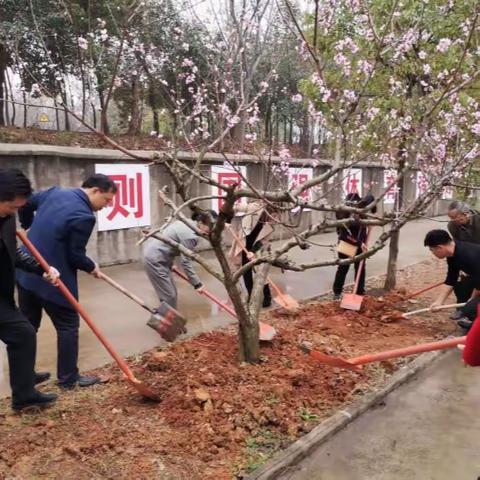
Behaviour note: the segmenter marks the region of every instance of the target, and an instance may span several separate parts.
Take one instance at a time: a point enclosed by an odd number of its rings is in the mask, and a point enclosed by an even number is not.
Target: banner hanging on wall
[[[242,178],[246,178],[247,172],[246,166],[236,166],[235,168],[229,165],[215,165],[211,167],[211,178],[222,185],[229,186],[237,184],[241,187],[245,187],[245,183]],[[218,213],[224,202],[223,198],[212,198],[212,209]],[[212,185],[212,196],[225,196],[225,192],[220,188]],[[247,204],[246,197],[238,201],[242,204]]]
[[[95,172],[106,175],[112,179],[117,186],[117,193],[110,204],[105,208],[98,212],[98,231],[106,231],[147,226],[151,225],[150,202],[150,178],[148,165],[143,164],[95,164]]]
[[[362,183],[363,175],[362,169],[358,168],[353,168],[344,171],[343,176],[342,188],[343,188],[344,197],[351,193],[357,193],[361,198],[362,194]]]

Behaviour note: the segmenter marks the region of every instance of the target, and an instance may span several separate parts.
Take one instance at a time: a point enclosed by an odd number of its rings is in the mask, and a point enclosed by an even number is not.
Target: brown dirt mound
[[[144,479],[221,479],[232,478],[237,471],[252,469],[274,452],[310,430],[322,419],[381,382],[405,360],[388,362],[368,366],[360,373],[327,367],[305,356],[298,347],[305,339],[321,351],[346,357],[418,343],[446,336],[453,332],[455,326],[438,313],[434,320],[429,316],[385,322],[384,318],[395,316],[403,305],[404,295],[393,294],[380,298],[365,298],[361,312],[344,311],[334,303],[310,303],[294,314],[278,311],[264,315],[264,319],[276,327],[278,334],[274,341],[262,346],[262,361],[259,365],[239,364],[235,334],[225,332],[212,332],[175,345],[165,350],[149,352],[132,365],[137,376],[163,394],[159,405],[141,401],[113,367],[97,371],[111,377],[110,384],[64,394],[56,406],[41,415],[12,415],[5,404],[1,411],[0,478],[14,475],[18,478],[85,479],[89,478]]]

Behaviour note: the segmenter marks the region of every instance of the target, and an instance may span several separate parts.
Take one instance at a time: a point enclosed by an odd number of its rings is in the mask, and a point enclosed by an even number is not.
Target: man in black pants
[[[251,261],[255,253],[261,249],[263,245],[261,241],[256,241],[262,229],[267,221],[267,215],[263,211],[257,223],[250,233],[245,238],[245,246],[247,251],[252,253],[251,258],[248,258],[246,252],[242,251],[242,265],[244,265]],[[253,289],[253,269],[250,269],[245,272],[243,276],[246,289],[248,293],[248,300],[250,300],[250,296]],[[263,296],[262,307],[267,308],[271,306],[272,302],[272,297],[270,287],[267,282],[263,288]]]
[[[97,264],[86,255],[86,246],[96,221],[94,212],[106,207],[113,198],[117,189],[115,183],[105,175],[95,174],[85,180],[81,188],[64,189],[56,187],[34,194],[19,212],[20,222],[25,229],[29,229],[28,236],[49,264],[57,268],[62,274],[62,281],[73,295],[78,299],[78,290],[77,271],[82,270],[98,278],[100,274]],[[58,289],[42,283],[33,275],[23,272],[17,274],[20,309],[38,331],[43,309],[50,316],[56,330],[58,350],[57,373],[59,386],[68,390],[77,386],[87,387],[99,382],[97,377],[80,375],[77,364],[79,344],[79,316]]]
[[[447,231],[443,230],[433,230],[428,232],[425,238],[424,243],[437,258],[442,259],[446,258],[448,266],[448,271],[446,279],[436,300],[431,306],[432,310],[444,303],[459,281],[460,272],[466,273],[470,278],[474,287],[472,295],[467,305],[463,308],[464,314],[469,317],[458,320],[458,325],[469,330],[476,316],[477,308],[480,298],[480,245],[471,243],[453,240]]]
[[[453,201],[448,208],[448,216],[450,220],[447,227],[453,239],[465,242],[480,244],[480,215],[472,209],[469,205],[464,202],[458,201]],[[471,297],[474,287],[471,277],[461,272],[459,280],[454,288],[454,292],[457,299],[457,303],[463,303],[468,301]],[[466,315],[462,309],[458,309],[449,316],[453,320],[457,320]]]
[[[16,307],[14,299],[15,275],[15,267],[44,277],[55,284],[58,279],[58,272],[53,268],[48,275],[44,275],[42,269],[34,259],[16,248],[16,228],[15,215],[18,209],[24,205],[32,192],[30,182],[18,169],[0,170],[0,340],[6,344],[9,364],[10,383],[12,391],[12,409],[17,410],[22,410],[28,407],[46,407],[55,402],[57,395],[50,393],[42,393],[35,389],[35,385],[48,379],[49,373],[39,373],[35,375],[34,368],[36,349],[36,334],[35,330],[28,320],[22,315]]]

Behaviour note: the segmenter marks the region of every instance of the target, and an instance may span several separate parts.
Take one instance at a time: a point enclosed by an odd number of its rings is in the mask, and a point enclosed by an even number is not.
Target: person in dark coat
[[[8,357],[10,382],[12,393],[12,409],[17,410],[22,410],[28,407],[46,407],[55,402],[57,395],[50,393],[43,393],[36,390],[35,385],[48,379],[49,375],[45,373],[35,375],[34,368],[36,349],[36,333],[34,328],[21,312],[16,307],[14,298],[15,276],[15,268],[30,272],[38,278],[40,282],[46,283],[42,276],[55,284],[58,280],[58,273],[53,267],[47,276],[40,266],[30,255],[17,249],[16,238],[16,226],[15,215],[18,209],[24,205],[32,192],[30,181],[17,169],[0,169],[0,340],[6,344]]]
[[[476,244],[480,244],[480,214],[466,203],[461,201],[452,201],[448,207],[448,216],[450,220],[447,226],[449,232],[454,240]],[[462,303],[466,302],[471,298],[474,288],[472,277],[461,271],[459,279],[454,288],[454,292],[458,303]],[[463,308],[458,308],[449,316],[453,320],[459,320],[466,316]],[[476,317],[476,310],[472,313]]]
[[[95,173],[82,184],[82,188],[65,189],[56,187],[34,194],[19,212],[19,216],[22,227],[29,230],[27,235],[49,264],[60,270],[62,280],[73,295],[78,299],[78,290],[77,271],[81,270],[98,277],[100,273],[97,264],[86,255],[86,246],[96,222],[94,212],[106,207],[112,200],[117,190],[115,183],[105,175]],[[99,378],[80,375],[77,367],[78,357],[78,344],[79,316],[57,288],[43,283],[36,276],[29,273],[19,272],[17,276],[19,287],[19,305],[22,312],[37,330],[40,326],[43,309],[49,315],[57,332],[58,357],[57,366],[58,385],[64,388],[74,388],[77,384],[84,387],[97,383]]]
[[[359,255],[363,252],[367,238],[367,226],[360,224],[360,215],[354,214],[353,217],[355,220],[350,226],[342,226],[337,228],[338,241],[343,241],[357,247],[355,255]],[[350,264],[346,265],[338,265],[333,286],[333,290],[334,300],[339,300],[342,294],[344,285],[350,266]],[[370,194],[361,199],[357,193],[349,193],[345,200],[345,205],[360,208],[364,208],[374,201],[374,197]],[[364,264],[359,280],[357,294],[364,295],[365,291],[365,285],[366,269]],[[342,212],[336,212],[336,219],[342,219],[349,218],[350,214]],[[354,262],[355,278],[356,278],[361,262]],[[346,255],[339,252],[338,255],[340,259],[345,259],[350,258]],[[376,213],[376,207],[372,207],[371,213]]]

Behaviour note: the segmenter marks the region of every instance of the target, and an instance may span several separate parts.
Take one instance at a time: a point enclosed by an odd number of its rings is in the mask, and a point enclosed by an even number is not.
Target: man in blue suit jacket
[[[82,184],[82,188],[66,189],[56,187],[34,194],[19,212],[20,222],[23,228],[29,229],[28,237],[50,264],[60,271],[61,278],[73,295],[78,299],[77,270],[81,270],[98,277],[100,271],[95,263],[86,254],[86,247],[96,221],[94,212],[106,207],[113,198],[117,189],[115,183],[105,175],[95,173]],[[58,384],[65,388],[74,388],[77,383],[81,386],[89,386],[98,382],[98,378],[79,375],[78,366],[78,342],[79,316],[58,289],[41,281],[38,277],[29,273],[19,271],[17,275],[20,309],[38,331],[40,325],[43,309],[49,315],[57,331],[58,356],[57,367]]]

